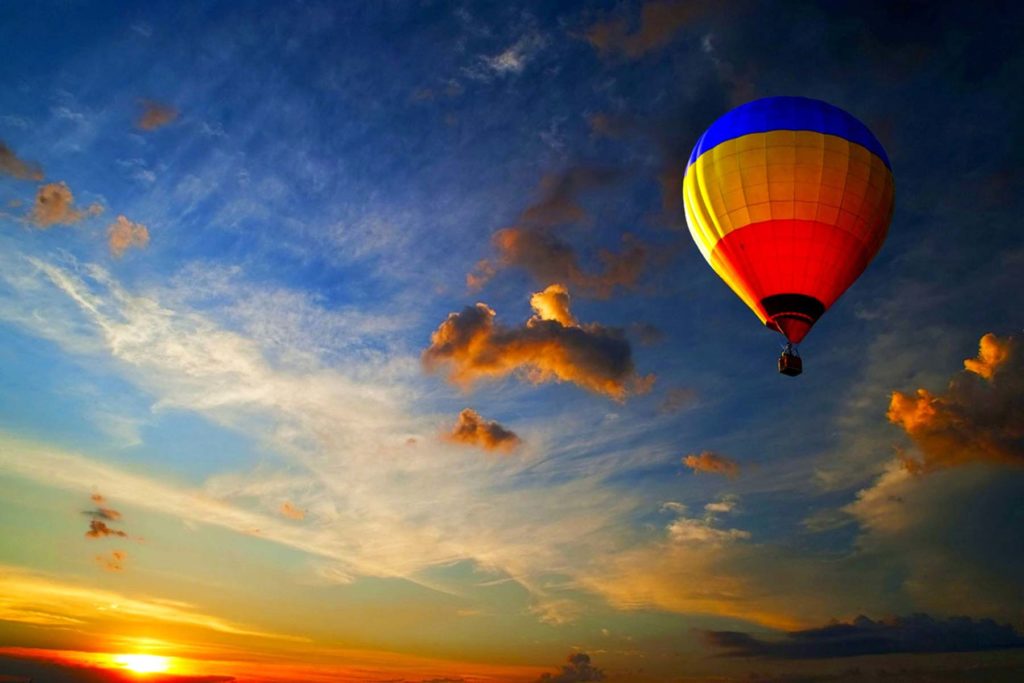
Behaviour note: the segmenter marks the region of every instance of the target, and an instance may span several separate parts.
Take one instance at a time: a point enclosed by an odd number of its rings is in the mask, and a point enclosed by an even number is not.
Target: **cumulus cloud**
[[[637,59],[650,52],[665,46],[674,38],[675,34],[687,24],[700,18],[706,10],[708,2],[682,2],[671,0],[664,1],[651,1],[644,4],[641,10],[640,23],[636,30],[631,32],[628,21],[624,18],[619,18],[598,22],[587,28],[585,36],[592,46],[604,55],[620,55],[630,59]]]
[[[1020,466],[1024,463],[1024,362],[1017,349],[1017,341],[1013,338],[1002,339],[987,333],[981,340],[978,358],[965,360],[965,370],[952,379],[944,392],[936,394],[922,388],[911,394],[896,391],[892,395],[887,415],[889,420],[903,429],[915,445],[921,459],[906,458],[905,465],[913,471],[928,471],[980,461],[987,461]]]
[[[790,632],[781,640],[762,639],[748,633],[731,631],[704,631],[707,644],[725,651],[722,656],[773,659],[814,659],[902,653],[931,653],[981,651],[1024,647],[1024,638],[1009,625],[1001,625],[990,619],[975,620],[964,616],[943,619],[924,614],[875,621],[862,615],[850,622],[834,622],[822,627]]]
[[[991,333],[987,333],[980,339],[978,356],[974,359],[965,359],[964,364],[965,369],[987,379],[991,380],[999,368],[1006,363],[1010,356],[1012,347],[1014,343],[1012,339],[1001,339]]]
[[[3,141],[0,141],[0,173],[9,175],[19,179],[40,181],[44,177],[41,167],[37,164],[20,159]]]
[[[697,473],[702,473],[720,474],[729,477],[734,477],[738,475],[740,470],[739,464],[733,460],[720,454],[710,451],[703,451],[699,455],[693,454],[686,455],[682,460],[682,464],[691,469]]]
[[[573,652],[567,658],[567,663],[563,665],[558,673],[542,673],[535,683],[583,683],[605,681],[605,675],[603,671],[592,665],[590,656],[583,652]]]
[[[144,100],[141,102],[142,110],[136,122],[136,126],[141,129],[148,131],[156,130],[172,122],[178,117],[179,113],[176,109],[166,104],[151,100]]]
[[[63,182],[54,182],[42,186],[38,189],[34,205],[28,217],[30,221],[40,228],[45,228],[57,224],[69,225],[77,222],[88,216],[102,214],[103,208],[97,202],[84,209],[77,209],[74,205],[74,197],[69,187]]]
[[[304,519],[306,515],[306,511],[300,508],[299,508],[289,501],[284,501],[280,508],[280,513],[286,517],[293,520],[300,521]]]
[[[685,544],[727,543],[733,541],[749,539],[751,535],[748,531],[737,529],[720,529],[712,526],[710,522],[704,519],[680,517],[667,527],[668,536],[673,542]]]
[[[719,513],[731,513],[736,511],[738,503],[738,497],[734,495],[724,495],[719,500],[708,503],[704,506],[705,511],[712,514]]]
[[[530,301],[531,306],[536,312],[539,317],[545,320],[554,320],[566,327],[578,326],[578,322],[570,311],[570,297],[567,288],[560,284],[552,284],[543,291],[532,294]]]
[[[495,421],[486,420],[473,410],[467,408],[461,411],[457,421],[447,438],[455,442],[481,447],[486,450],[510,450],[518,446],[521,441],[518,436]]]
[[[524,325],[512,328],[496,324],[496,312],[483,303],[465,307],[461,312],[450,314],[431,336],[431,344],[423,354],[423,360],[429,371],[445,366],[451,381],[467,387],[482,378],[498,378],[513,374],[532,382],[567,381],[589,390],[621,401],[631,394],[648,390],[654,379],[653,374],[643,378],[636,374],[630,345],[621,330],[594,324],[565,324],[560,320],[574,320],[568,307],[568,295],[559,284],[542,292],[533,316]]]
[[[111,253],[116,257],[121,257],[126,250],[132,247],[143,248],[149,244],[149,231],[145,225],[131,221],[123,215],[119,215],[116,220],[108,228],[108,243]]]
[[[90,521],[90,527],[89,531],[85,532],[85,536],[89,538],[101,538],[110,536],[127,537],[127,533],[123,531],[111,528],[103,521],[99,519],[94,519]]]
[[[544,285],[560,281],[591,296],[606,298],[618,287],[633,287],[645,270],[649,258],[646,246],[629,234],[623,235],[621,251],[600,250],[596,256],[601,268],[596,272],[590,272],[581,264],[576,249],[557,234],[557,227],[586,221],[589,215],[578,199],[583,192],[608,185],[622,176],[617,170],[603,167],[576,166],[562,173],[546,176],[541,183],[541,198],[522,212],[516,224],[496,231],[491,239],[497,254],[496,258],[481,260],[467,277],[467,284],[472,289],[479,289],[502,269],[512,267],[522,268]]]

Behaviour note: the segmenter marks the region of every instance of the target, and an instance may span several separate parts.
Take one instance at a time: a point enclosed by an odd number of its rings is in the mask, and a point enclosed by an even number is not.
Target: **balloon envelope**
[[[884,241],[893,210],[894,183],[889,160],[882,146],[866,126],[845,111],[821,101],[797,97],[772,97],[749,102],[723,115],[701,136],[691,155],[683,183],[684,204],[690,233],[709,264],[766,325],[783,333],[791,343],[800,343],[811,327],[864,270]]]

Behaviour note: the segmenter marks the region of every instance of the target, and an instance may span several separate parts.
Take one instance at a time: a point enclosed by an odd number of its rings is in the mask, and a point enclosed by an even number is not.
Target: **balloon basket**
[[[794,348],[788,346],[783,352],[779,358],[778,363],[778,369],[781,374],[793,377],[800,375],[802,372],[802,361]]]

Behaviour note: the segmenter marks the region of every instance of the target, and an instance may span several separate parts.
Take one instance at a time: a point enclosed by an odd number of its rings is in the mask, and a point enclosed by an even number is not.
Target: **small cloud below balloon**
[[[521,444],[521,440],[518,435],[503,426],[496,421],[484,419],[480,414],[470,408],[466,408],[460,412],[456,423],[446,437],[450,441],[480,448],[491,451],[511,451]]]
[[[536,384],[551,382],[568,382],[622,402],[631,394],[646,393],[654,382],[654,375],[641,376],[636,372],[629,343],[620,329],[576,322],[569,307],[568,289],[561,285],[553,285],[530,299],[536,313],[521,326],[509,327],[497,323],[495,311],[481,302],[450,315],[431,335],[431,344],[423,353],[423,362],[428,370],[444,370],[449,380],[468,389],[481,379],[497,379],[511,375]]]
[[[108,226],[108,244],[111,254],[118,259],[130,248],[144,249],[149,243],[150,236],[147,226],[130,220],[125,215],[119,215],[115,221]]]

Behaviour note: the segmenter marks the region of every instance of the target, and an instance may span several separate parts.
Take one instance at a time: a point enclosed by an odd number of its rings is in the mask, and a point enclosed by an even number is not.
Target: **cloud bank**
[[[704,636],[708,644],[725,652],[720,656],[771,659],[817,659],[903,653],[932,653],[982,651],[1024,647],[1024,639],[1012,626],[999,624],[989,619],[976,620],[966,617],[936,618],[926,614],[914,615],[875,621],[862,615],[850,622],[833,622],[823,627],[790,632],[781,640],[762,639],[748,633],[731,631],[705,631]]]

